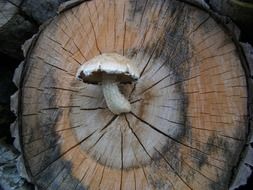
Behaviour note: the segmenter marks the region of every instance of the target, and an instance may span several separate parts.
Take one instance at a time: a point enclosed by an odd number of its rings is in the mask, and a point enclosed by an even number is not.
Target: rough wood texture
[[[19,175],[17,166],[18,158],[19,160],[18,152],[16,151],[11,147],[5,144],[1,138],[0,141],[0,189],[8,190],[12,189],[19,190],[32,190],[32,189],[31,185],[28,184],[23,177]]]
[[[222,0],[224,1],[216,0],[209,0],[210,5],[216,10],[220,12],[221,14],[226,15],[230,17],[236,21],[241,22],[245,24],[248,23],[252,23],[252,19],[253,15],[252,16],[253,6],[253,1],[249,0],[250,1],[240,0]]]
[[[38,23],[41,24],[43,23],[50,18],[54,17],[55,16],[57,11],[60,4],[65,2],[69,0],[45,0],[41,1],[35,0],[23,0],[22,7],[21,6],[22,11],[26,13],[26,15],[33,19]]]
[[[14,3],[14,2],[2,0],[1,2],[0,0],[0,16],[1,14],[0,21],[0,27],[4,25],[6,23],[12,18],[14,14],[18,12],[18,6],[20,5],[21,1],[21,0],[18,1]]]
[[[0,3],[0,52],[10,56],[10,57],[18,59],[22,59],[23,57],[21,49],[21,45],[35,33],[37,32],[39,24],[41,24],[51,17],[55,16],[59,5],[68,0],[45,0],[41,1],[35,0],[1,0]]]
[[[237,175],[235,175],[234,179],[231,185],[230,190],[234,190],[239,188],[250,182],[249,178],[252,174],[253,170],[253,124],[252,120],[253,108],[253,95],[252,97],[253,83],[252,77],[253,69],[253,49],[251,45],[243,43],[241,43],[241,45],[245,53],[248,63],[248,71],[247,75],[249,76],[248,83],[248,87],[249,95],[248,99],[249,105],[249,116],[250,120],[249,127],[249,132],[248,140],[245,146],[240,163],[238,163],[237,171]]]
[[[13,1],[5,0],[1,0],[0,3],[0,51],[5,54],[10,55],[10,57],[18,59],[21,59],[22,57],[21,45],[23,44],[25,40],[29,38],[32,34],[36,32],[36,25],[33,23],[23,15],[20,11],[21,0],[11,0]]]
[[[148,0],[92,0],[84,3],[59,15],[42,31],[32,49],[28,52],[20,83],[18,111],[21,146],[30,179],[41,189],[121,189],[212,189],[218,190],[228,189],[232,172],[237,163],[242,149],[247,139],[248,112],[247,107],[247,87],[246,78],[239,52],[232,40],[223,27],[217,24],[209,14],[191,5],[181,2],[169,0],[152,1]],[[132,106],[132,113],[115,116],[107,109],[99,86],[87,85],[75,79],[76,72],[81,63],[101,53],[117,52],[135,61],[141,73],[141,79],[134,85],[120,86],[121,90],[128,96]]]
[[[229,17],[240,27],[243,32],[243,36],[240,38],[245,42],[250,41],[251,44],[253,44],[252,35],[253,31],[252,27],[253,23],[253,1],[251,0],[209,0],[210,7],[221,14]]]

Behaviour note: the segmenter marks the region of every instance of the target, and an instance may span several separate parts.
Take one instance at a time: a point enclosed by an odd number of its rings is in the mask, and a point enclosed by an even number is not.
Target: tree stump
[[[14,98],[18,96],[18,104],[13,103],[13,108],[18,107],[19,138],[27,172],[30,179],[40,189],[62,189],[166,189],[223,190],[228,188],[248,135],[247,80],[242,53],[225,28],[215,20],[211,13],[187,3],[171,0],[159,0],[155,1],[143,0],[91,0],[63,12],[49,23],[39,34],[33,42],[27,54],[23,69],[18,71],[15,80],[19,87],[19,91]],[[140,72],[140,78],[136,83],[118,86],[131,103],[132,109],[130,113],[115,115],[107,108],[100,86],[88,84],[76,80],[76,73],[81,64],[102,53],[117,53],[135,62]]]

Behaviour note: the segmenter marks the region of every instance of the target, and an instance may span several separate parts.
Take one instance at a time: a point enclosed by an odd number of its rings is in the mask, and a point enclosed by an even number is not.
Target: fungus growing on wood
[[[18,122],[22,153],[30,180],[41,189],[53,190],[58,189],[168,189],[221,190],[228,189],[232,176],[232,172],[237,164],[248,134],[247,105],[248,98],[247,87],[248,73],[243,65],[246,63],[238,48],[236,39],[232,40],[229,32],[221,23],[217,23],[210,10],[204,10],[187,3],[171,0],[150,1],[146,0],[91,0],[63,12],[49,23],[37,36],[27,54],[19,83]],[[76,74],[81,65],[80,78],[88,81],[82,64],[107,54],[115,53],[134,63],[140,72],[138,82],[133,84],[119,84],[119,89],[130,102],[131,111],[127,113],[114,114],[107,108],[100,85],[92,85],[76,80]],[[95,79],[102,78],[100,74]]]
[[[118,54],[106,54],[100,55],[84,63],[78,70],[77,74],[77,78],[82,80],[87,83],[96,84],[101,83],[103,94],[109,109],[115,114],[127,113],[131,111],[131,106],[129,102],[120,92],[118,88],[118,83],[130,83],[133,81],[138,79],[139,77],[138,69],[135,66],[130,60]]]

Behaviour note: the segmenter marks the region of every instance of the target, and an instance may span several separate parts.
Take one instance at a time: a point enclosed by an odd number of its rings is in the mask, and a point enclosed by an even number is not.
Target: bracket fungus
[[[145,190],[149,189],[188,190],[220,190],[229,189],[234,168],[238,165],[248,134],[249,121],[247,117],[250,113],[248,102],[253,102],[252,98],[248,93],[248,88],[252,89],[252,80],[249,76],[248,63],[240,48],[236,38],[231,39],[231,28],[224,25],[218,15],[200,5],[189,3],[189,0],[90,0],[65,10],[43,27],[31,44],[23,68],[19,70],[21,80],[15,79],[20,89],[12,101],[18,117],[19,132],[15,133],[20,140],[20,146],[28,177],[40,189],[53,190],[57,189],[66,190],[100,189],[107,190],[115,189],[130,190],[136,189]],[[132,85],[119,83],[127,83],[139,79]],[[77,81],[77,77],[86,83]],[[13,100],[18,96],[18,103]],[[103,85],[90,85],[89,83]]]
[[[139,73],[137,68],[134,63],[130,60],[118,54],[114,53],[109,54],[103,54],[95,57],[82,65],[78,70],[77,74],[77,78],[82,80],[86,83],[96,84],[101,83],[103,94],[105,98],[108,108],[115,114],[127,113],[131,111],[131,106],[129,102],[120,92],[118,88],[118,83],[130,83],[137,80],[139,77]]]

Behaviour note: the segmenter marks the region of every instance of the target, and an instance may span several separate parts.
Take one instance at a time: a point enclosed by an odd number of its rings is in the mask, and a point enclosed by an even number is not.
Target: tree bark
[[[32,186],[26,182],[26,180],[19,175],[17,164],[19,159],[19,155],[17,151],[16,151],[10,146],[6,144],[0,138],[0,156],[1,154],[0,161],[0,188],[6,190],[12,189],[19,190],[32,190]]]
[[[216,0],[209,0],[210,5],[216,10],[222,14],[225,15],[229,16],[231,18],[236,21],[244,23],[251,23],[253,22],[252,20],[253,16],[252,15],[253,5],[253,1],[251,0],[226,0],[222,1]]]
[[[0,3],[0,51],[5,54],[8,55],[13,58],[18,59],[22,59],[23,55],[21,50],[21,46],[24,42],[26,39],[30,38],[32,34],[36,32],[36,25],[24,16],[20,11],[21,0],[17,1],[12,1],[2,0]]]
[[[252,35],[253,31],[252,27],[253,23],[253,13],[252,15],[253,9],[253,1],[251,0],[222,0],[224,1],[216,0],[210,0],[209,3],[213,9],[223,15],[230,17],[241,29],[243,33],[242,37],[241,35],[241,40],[245,42],[249,42],[253,45],[253,40]]]
[[[23,56],[21,49],[21,45],[35,33],[38,31],[38,26],[50,18],[56,15],[57,10],[59,5],[68,0],[45,0],[41,1],[35,0],[1,0],[0,3],[0,52],[1,52],[13,58],[21,60]]]
[[[195,189],[220,190],[228,189],[248,136],[249,116],[252,112],[248,109],[250,100],[249,91],[252,86],[248,63],[235,38],[231,39],[231,34],[211,12],[181,1],[165,0],[150,1],[142,0],[135,1],[129,0],[92,0],[63,12],[49,23],[34,39],[27,53],[23,68],[18,70],[15,80],[19,87],[19,92],[12,98],[13,106],[18,116],[19,138],[25,166],[30,179],[40,189],[149,189]],[[106,106],[100,86],[88,85],[75,79],[76,71],[82,63],[101,53],[110,53],[114,52],[127,57],[137,64],[141,74],[139,82],[119,87],[131,103],[132,112],[118,116],[111,113]]]

